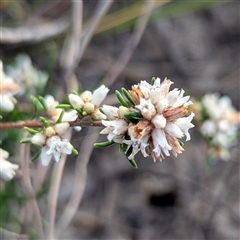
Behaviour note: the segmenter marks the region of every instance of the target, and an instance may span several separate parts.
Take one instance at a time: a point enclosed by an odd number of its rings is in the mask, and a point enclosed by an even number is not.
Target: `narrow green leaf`
[[[47,106],[45,100],[42,96],[39,96],[38,98],[42,105],[45,110],[47,110]]]
[[[130,163],[134,168],[138,168],[137,164],[134,159],[128,159]]]
[[[128,90],[124,89],[126,88],[121,88],[122,92],[129,102],[134,106],[135,106],[134,100],[133,99],[131,95]]]
[[[74,148],[73,147],[72,154],[73,154],[77,155],[78,153],[78,151]]]
[[[25,138],[21,140],[20,139],[20,143],[30,143],[32,138]]]
[[[41,152],[42,149],[40,148],[35,155],[31,158],[31,162],[32,162],[36,161],[39,156],[40,156]]]
[[[56,106],[56,108],[69,109],[73,109],[73,107],[69,104],[60,104]]]
[[[79,108],[75,108],[73,109],[77,111],[79,115],[83,116],[83,110]]]
[[[35,110],[39,109],[43,110],[41,109],[45,109],[44,108],[42,104],[35,96],[31,95],[30,98],[33,104]]]
[[[57,123],[61,123],[62,121],[63,116],[64,114],[64,110],[62,110],[60,115],[59,116],[59,117],[56,122]]]
[[[151,85],[154,85],[156,78],[154,77],[152,77],[151,81]]]
[[[95,143],[94,142],[94,146],[98,148],[103,148],[108,147],[114,144],[116,142],[112,141],[105,141],[107,142]]]
[[[37,131],[37,130],[26,127],[24,127],[24,131],[25,130],[31,134],[34,135],[37,133],[39,133],[39,131]]]
[[[184,144],[182,141],[178,140],[178,141],[181,147],[182,146],[183,148]]]
[[[40,120],[43,124],[45,128],[49,127],[50,125],[49,123],[44,117],[40,117]]]
[[[122,106],[129,108],[127,107],[129,107],[127,103],[121,94],[117,89],[115,92],[115,93],[118,99],[118,100]]]
[[[73,90],[72,93],[73,94],[77,95],[78,97],[79,95],[79,93],[75,90]]]

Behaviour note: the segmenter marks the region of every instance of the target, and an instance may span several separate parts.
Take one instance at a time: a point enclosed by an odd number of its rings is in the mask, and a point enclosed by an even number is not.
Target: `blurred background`
[[[198,98],[209,92],[217,92],[230,97],[235,108],[239,111],[240,41],[240,1],[109,1],[35,1],[31,0],[13,1],[1,1],[1,59],[4,64],[11,64],[20,52],[29,55],[34,66],[46,72],[48,80],[41,94],[51,94],[61,102],[71,90],[86,89],[93,90],[102,83],[111,89],[105,104],[118,105],[113,91],[122,87],[128,88],[142,80],[150,81],[152,77],[169,78],[174,82],[174,87],[185,89],[189,95]],[[59,194],[56,215],[56,225],[57,239],[192,239],[240,239],[239,160],[239,142],[231,150],[231,160],[227,161],[216,160],[212,164],[211,172],[206,170],[206,145],[191,128],[192,141],[185,143],[185,151],[176,158],[171,156],[160,162],[155,163],[150,159],[137,155],[138,170],[133,168],[115,146],[104,149],[93,149],[93,142],[105,141],[106,136],[98,136],[99,129],[84,129],[72,134],[72,143],[79,151],[79,157],[71,156],[66,160]],[[37,239],[32,222],[28,220],[28,212],[25,207],[28,200],[20,172],[13,181],[5,183],[1,190],[1,234],[4,239],[24,239],[27,235],[31,239]],[[47,227],[47,197],[53,165],[44,170],[37,162],[30,164],[30,174],[44,224]],[[10,131],[2,138],[5,148],[16,158],[16,148],[11,141],[16,135],[16,131]],[[26,95],[19,98],[19,109],[29,110]],[[36,176],[44,173],[43,182],[36,182]]]

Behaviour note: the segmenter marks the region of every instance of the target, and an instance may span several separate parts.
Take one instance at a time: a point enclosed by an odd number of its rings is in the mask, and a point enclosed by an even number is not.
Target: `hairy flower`
[[[144,157],[151,156],[155,161],[164,159],[164,155],[169,156],[171,151],[176,156],[184,150],[179,141],[180,138],[186,137],[186,141],[190,140],[190,135],[188,130],[194,126],[191,122],[194,116],[194,112],[187,116],[188,110],[188,106],[193,103],[189,100],[190,96],[184,96],[184,90],[174,89],[170,91],[170,86],[174,83],[168,79],[165,79],[162,83],[158,77],[153,84],[150,84],[145,81],[141,81],[140,83],[133,86],[129,92],[135,104],[135,106],[128,109],[129,115],[118,116],[119,111],[115,108],[103,106],[103,110],[109,120],[107,121],[102,121],[103,125],[107,127],[101,131],[102,134],[108,134],[108,140],[123,144],[126,148],[125,153],[129,159],[134,159],[134,157],[140,150]],[[128,120],[133,117],[132,121]]]
[[[13,164],[10,162],[6,160],[9,156],[9,153],[6,151],[0,148],[0,176],[5,180],[10,180],[14,177],[16,173],[14,172],[20,167],[16,164]]]
[[[3,72],[3,65],[1,60],[0,62],[0,109],[4,111],[9,112],[13,110],[17,101],[13,96],[13,95],[17,94],[20,88],[18,84],[14,83],[14,81]]]

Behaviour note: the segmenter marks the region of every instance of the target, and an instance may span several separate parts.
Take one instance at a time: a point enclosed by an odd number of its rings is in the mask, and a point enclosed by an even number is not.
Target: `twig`
[[[60,34],[64,32],[68,29],[69,25],[69,20],[65,17],[64,17],[54,21],[46,23],[41,23],[41,24],[30,27],[19,27],[14,29],[5,27],[0,27],[0,39],[1,43],[14,44],[16,44],[24,42],[34,42],[32,43],[44,41],[46,39],[51,38]]]
[[[144,31],[147,25],[147,23],[151,14],[152,9],[154,5],[154,1],[146,1],[146,5],[147,10],[145,14],[138,18],[136,29],[134,32],[122,52],[122,53],[119,58],[113,65],[110,69],[105,78],[105,83],[108,87],[109,86],[113,84],[115,80],[127,64],[131,57],[138,44],[140,41]]]
[[[68,204],[57,225],[57,228],[58,232],[63,231],[66,229],[71,221],[75,214],[78,209],[79,204],[81,201],[85,187],[86,183],[87,173],[87,166],[92,152],[93,144],[97,139],[98,135],[97,131],[93,133],[91,128],[86,135],[91,136],[87,139],[85,139],[81,146],[79,150],[80,154],[78,156],[75,169],[74,182],[73,188],[70,200]]]
[[[44,233],[43,229],[41,216],[38,205],[36,200],[35,193],[33,189],[32,184],[30,178],[29,164],[30,160],[29,161],[30,158],[29,153],[30,155],[30,150],[28,145],[21,145],[20,150],[20,165],[22,172],[22,180],[23,184],[26,189],[30,199],[29,200],[29,205],[32,209],[31,208],[29,212],[32,214],[32,216],[30,216],[30,221],[32,221],[31,217],[32,219],[34,212],[35,214],[35,219],[34,217],[37,227],[37,232],[40,238],[44,238]]]
[[[0,123],[0,129],[5,129],[22,128],[26,127],[33,128],[42,128],[43,126],[42,122],[37,120],[32,120],[34,121],[16,122],[10,122]],[[71,128],[72,127],[78,126],[85,127],[100,127],[104,125],[101,122],[101,121],[90,122],[88,121],[77,120],[73,122],[69,122]],[[49,120],[50,125],[55,125],[56,123],[52,121],[50,122]]]
[[[59,163],[54,165],[53,173],[50,191],[49,192],[48,204],[49,210],[49,226],[48,239],[55,239],[55,220],[57,204],[58,195],[60,187],[61,179],[62,179],[62,175],[66,160],[67,156],[68,155],[62,155],[62,157],[59,162]],[[68,133],[69,136],[67,137],[71,136],[71,132],[73,132],[69,130]]]
[[[87,29],[88,30],[84,31],[84,36],[82,40],[80,49],[76,62],[79,63],[85,50],[93,35],[95,30],[99,24],[101,20],[106,13],[109,9],[113,1],[114,0],[109,0],[107,1],[99,1],[98,5],[97,5],[96,9],[93,14],[93,17],[85,29]]]

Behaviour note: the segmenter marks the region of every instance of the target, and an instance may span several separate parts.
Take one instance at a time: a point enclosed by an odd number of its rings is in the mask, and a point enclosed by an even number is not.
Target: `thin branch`
[[[29,145],[21,145],[20,150],[20,165],[22,172],[22,181],[25,188],[29,197],[28,204],[29,202],[31,216],[27,216],[30,217],[30,221],[32,221],[36,223],[37,228],[36,230],[39,235],[39,238],[44,238],[44,233],[43,229],[41,216],[39,208],[37,202],[34,190],[31,183],[30,174],[29,164],[30,160],[30,155],[29,157],[30,152]],[[35,217],[34,220],[32,219],[33,215]]]
[[[87,173],[87,168],[92,152],[93,147],[93,143],[97,141],[98,133],[96,132],[91,132],[94,130],[90,129],[89,130],[87,134],[89,138],[84,140],[78,152],[82,152],[78,156],[76,163],[74,179],[74,183],[70,200],[69,200],[68,204],[63,213],[57,225],[57,228],[58,232],[63,231],[67,228],[78,209],[79,204],[81,201],[84,191],[86,183]]]
[[[49,226],[48,239],[55,239],[55,220],[57,205],[58,194],[59,192],[62,175],[66,160],[67,156],[68,155],[62,155],[62,157],[59,162],[59,163],[54,165],[53,173],[52,178],[51,187],[49,193],[48,203],[49,211]],[[71,137],[72,130],[71,132],[69,129],[68,134],[69,136],[67,137]]]
[[[54,37],[64,32],[68,29],[69,25],[69,20],[65,17],[46,23],[41,23],[41,24],[30,27],[20,27],[16,28],[0,27],[0,39],[1,43],[14,44],[16,44],[24,42],[40,42],[45,40],[46,39]]]
[[[132,36],[126,44],[126,46],[123,50],[122,53],[119,58],[113,65],[108,73],[105,78],[105,84],[108,86],[112,85],[118,76],[122,71],[129,61],[134,51],[138,45],[141,39],[148,22],[152,10],[154,6],[154,1],[145,1],[146,3],[146,9],[148,10],[143,9],[144,13],[146,10],[146,13],[140,17],[139,18],[137,22],[136,29],[132,35]]]
[[[22,128],[26,127],[33,128],[42,128],[43,126],[42,122],[38,120],[32,120],[34,121],[16,122],[10,122],[0,123],[0,129],[5,129]],[[70,124],[70,127],[80,126],[83,127],[101,127],[104,125],[100,122],[102,121],[89,122],[89,121],[76,120],[76,121],[71,122],[67,122]],[[50,125],[54,126],[56,123],[52,121],[51,120]]]

